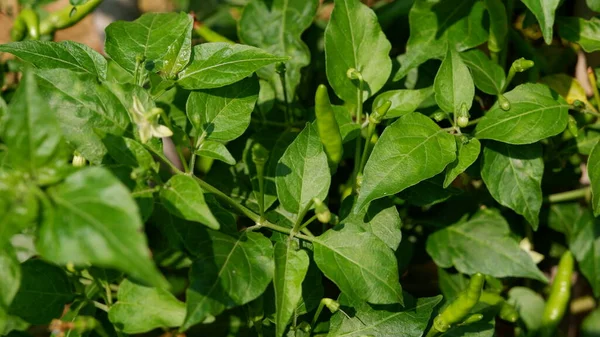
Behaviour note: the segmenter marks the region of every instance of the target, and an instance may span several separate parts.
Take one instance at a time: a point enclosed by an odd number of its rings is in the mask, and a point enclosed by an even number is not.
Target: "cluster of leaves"
[[[34,325],[49,325],[53,333],[96,334],[102,337],[144,333],[161,328],[172,334],[291,336],[420,336],[429,331],[434,316],[466,287],[467,275],[487,274],[486,290],[506,297],[522,316],[512,329],[520,336],[532,336],[541,328],[542,296],[554,258],[567,248],[576,257],[581,282],[589,282],[591,298],[600,298],[600,190],[599,97],[593,70],[589,75],[594,97],[590,100],[577,80],[563,72],[572,72],[576,51],[600,51],[599,20],[568,16],[569,2],[530,0],[436,0],[395,1],[373,9],[357,0],[335,0],[329,20],[317,19],[319,0],[249,0],[237,20],[239,45],[213,32],[196,44],[194,19],[186,13],[145,14],[133,22],[115,22],[106,28],[106,57],[80,43],[27,40],[0,45],[0,51],[19,57],[1,69],[23,73],[18,83],[7,78],[0,102],[0,333],[18,336]],[[503,322],[495,322],[502,306],[481,301],[473,310],[482,320],[452,327],[446,335],[491,336]],[[439,290],[419,288],[401,273],[424,280],[437,277],[416,266],[432,263],[438,266]],[[316,121],[313,96],[318,84],[328,83],[334,105],[317,95]],[[598,333],[598,308],[583,325],[582,333]],[[587,0],[591,9],[600,11],[599,2]]]

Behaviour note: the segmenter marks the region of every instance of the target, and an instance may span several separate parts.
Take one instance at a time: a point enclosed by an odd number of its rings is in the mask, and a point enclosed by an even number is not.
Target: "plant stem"
[[[162,152],[159,152],[147,145],[144,145],[146,149],[153,153],[156,156],[164,163],[168,165],[171,169],[172,171],[181,173],[182,171],[167,158],[166,158]]]
[[[112,297],[112,291],[108,282],[105,282],[103,286],[104,286],[105,292],[106,293],[107,305],[108,307],[112,306],[113,302]]]
[[[325,304],[323,300],[321,300],[311,323],[311,327],[313,330],[321,313],[323,309]]]
[[[209,27],[205,24],[199,22],[195,22],[194,27],[194,32],[201,37],[207,42],[224,42],[232,44],[236,43],[214,31]]]
[[[594,74],[592,68],[588,68],[588,78],[590,82],[592,89],[594,97],[596,108],[600,110],[600,94],[597,86],[597,82]]]
[[[356,142],[355,155],[355,163],[353,172],[352,177],[352,182],[353,188],[352,193],[357,193],[357,179],[359,174],[361,159],[361,140],[362,136],[359,132]],[[363,80],[361,75],[358,80],[359,84],[357,94],[357,101],[358,99],[356,110],[356,124],[360,125],[362,124],[363,104]]]
[[[143,190],[131,192],[131,196],[136,197],[134,196],[143,195],[149,193],[155,193],[160,191],[162,187],[163,186],[155,186],[155,187]]]
[[[215,187],[209,184],[203,180],[197,177],[192,175],[192,176],[199,184],[203,190],[209,193],[215,194],[215,196],[223,201],[240,213],[249,218],[253,221],[258,224],[262,224],[260,215],[257,214],[240,204],[235,200],[230,197]]]
[[[186,174],[193,175],[197,156],[197,151],[204,141],[207,135],[204,131],[200,137],[199,136],[192,151],[192,153],[188,167],[189,168],[186,170]]]
[[[203,190],[214,195],[221,200],[229,205],[237,211],[250,219],[256,223],[257,228],[264,227],[280,232],[288,234],[292,234],[292,230],[284,227],[273,224],[266,220],[261,218],[262,217],[251,210],[242,205],[215,187],[195,176],[191,175],[198,183]],[[317,241],[316,238],[301,234],[295,232],[294,236],[300,239],[311,242]],[[167,163],[177,174],[183,174],[185,173],[178,169],[161,154],[159,157]]]
[[[285,114],[286,124],[289,124],[288,125],[293,122],[293,119],[290,113],[288,98],[288,95],[286,83],[286,71],[285,67],[280,67],[282,68],[278,70],[280,80],[282,87],[285,104]]]
[[[307,228],[304,227],[306,227],[315,220],[317,219],[317,215],[315,214],[301,225],[300,225],[298,229],[300,231],[302,231]]]
[[[258,225],[261,227],[265,227],[273,230],[276,231],[287,234],[291,234],[292,230],[291,229],[276,225],[271,223],[267,221],[264,221]],[[293,235],[298,238],[306,241],[313,242],[317,241],[317,239],[313,237],[311,237],[301,234],[297,233]]]
[[[107,312],[109,311],[109,307],[104,304],[100,303],[96,301],[93,301],[93,303],[95,307],[104,311]]]
[[[471,126],[476,124],[481,121],[481,119],[484,117],[480,117],[469,121],[467,125],[467,126]]]
[[[368,153],[373,135],[375,131],[376,125],[373,123],[369,122],[367,133],[366,141],[361,158],[361,159],[358,172],[359,175],[362,174],[368,158]]]
[[[591,190],[589,186],[584,188],[582,188],[570,191],[552,194],[544,198],[544,202],[549,203],[558,203],[562,202],[571,201],[587,197]]]
[[[290,235],[290,239],[293,235],[293,233],[296,233],[300,231],[302,223],[302,221],[312,206],[313,206],[314,202],[312,199],[300,212],[293,227],[292,231]]]
[[[255,165],[256,167],[259,190],[258,200],[259,212],[261,219],[264,219],[264,167],[264,163],[261,165]]]

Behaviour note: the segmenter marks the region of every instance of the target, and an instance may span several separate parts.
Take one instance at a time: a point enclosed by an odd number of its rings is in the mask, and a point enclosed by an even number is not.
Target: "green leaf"
[[[591,18],[589,21],[582,18],[572,17],[558,17],[557,24],[561,37],[571,42],[579,44],[585,52],[589,53],[600,50],[600,18]]]
[[[146,170],[153,170],[158,171],[158,163],[155,162],[151,154],[138,142],[129,138],[117,136],[107,133],[103,139],[103,143],[107,149],[108,153],[117,163],[134,168],[140,168]]]
[[[456,50],[450,46],[435,78],[434,84],[435,96],[436,101],[441,109],[446,112],[454,112],[455,114],[461,111],[463,105],[466,105],[467,111],[471,108],[474,97],[475,91],[474,83],[469,70]]]
[[[286,63],[285,77],[288,101],[292,101],[301,78],[301,69],[310,63],[310,50],[302,40],[301,35],[312,23],[319,4],[318,0],[278,0],[274,1],[252,0],[244,8],[238,26],[238,35],[243,42],[263,49],[275,55],[285,55],[291,57]],[[259,76],[268,80],[275,89],[279,100],[284,101],[284,93],[280,78],[273,65],[269,65],[258,70]]]
[[[229,308],[245,304],[255,299],[263,293],[272,279],[274,271],[273,250],[271,242],[260,233],[250,232],[244,232],[239,237],[235,237],[214,231],[207,230],[201,237],[196,238],[194,254],[197,258],[190,271],[190,285],[187,291],[187,315],[181,329],[186,330],[195,324],[202,322],[209,316],[215,316]]]
[[[9,309],[9,314],[18,316],[23,319],[32,324],[46,324],[55,318],[59,318],[63,312],[65,304],[71,302],[74,296],[72,289],[66,274],[62,269],[52,264],[39,260],[32,260],[27,261],[21,265],[21,284],[17,293]]]
[[[596,12],[600,12],[600,0],[586,0],[586,3],[589,8]]]
[[[570,235],[567,235],[570,249],[578,262],[579,269],[589,282],[596,298],[600,296],[600,221],[594,218],[590,212],[584,211],[576,220],[573,224],[573,229]]]
[[[499,53],[502,49],[506,48],[506,40],[508,35],[509,25],[505,6],[502,0],[486,0],[484,1],[490,20],[488,48],[492,53]]]
[[[8,155],[12,167],[26,172],[35,178],[47,178],[52,176],[57,165],[65,164],[66,159],[62,152],[63,148],[63,138],[54,115],[46,100],[40,94],[38,84],[33,73],[28,71],[24,73],[19,87],[11,101],[7,112],[1,121],[3,125],[1,137],[8,148]]]
[[[512,105],[509,111],[502,110],[497,102],[479,122],[475,131],[475,136],[480,139],[490,139],[512,144],[529,144],[558,134],[566,128],[568,121],[568,112],[569,106],[566,101],[559,96],[545,85],[528,83],[519,86],[504,95]]]
[[[438,272],[439,286],[442,293],[447,302],[456,298],[461,292],[467,288],[469,280],[466,276],[460,273],[455,273],[451,274],[442,268],[438,268]]]
[[[599,147],[600,142],[598,142],[593,148],[588,158],[588,167],[587,167],[589,179],[590,179],[592,194],[592,205],[594,216],[600,216],[600,145]]]
[[[577,203],[554,203],[550,205],[550,210],[548,216],[548,226],[553,229],[564,234],[569,239],[573,234],[575,225],[581,218],[586,216],[586,212],[584,212],[582,207]]]
[[[184,303],[180,301],[168,291],[161,289],[145,287],[134,283],[126,279],[119,286],[117,297],[118,301],[110,307],[108,315],[110,322],[114,324],[117,329],[128,334],[138,334],[148,332],[157,328],[172,328],[180,326],[182,324],[186,314],[186,308]]]
[[[439,267],[446,268],[454,267],[460,272],[466,274],[473,274],[479,272],[496,277],[525,277],[547,282],[546,276],[537,268],[529,254],[520,248],[518,242],[512,237],[509,226],[502,216],[496,210],[484,209],[473,215],[469,221],[460,221],[443,229],[437,231],[428,237],[426,247],[427,252]]]
[[[314,126],[308,123],[304,129],[288,147],[283,155],[278,162],[275,179],[279,201],[286,210],[295,214],[300,214],[311,202],[314,197],[324,201],[327,196],[331,180],[331,176],[326,155],[318,135],[318,132]]]
[[[38,188],[32,184],[34,183],[23,181],[26,180],[16,175],[12,177],[4,173],[0,173],[0,195],[3,195],[0,199],[0,250],[5,246],[9,246],[8,241],[16,234],[28,228],[38,225],[39,209],[39,203],[37,194]]]
[[[251,115],[258,97],[259,89],[259,85],[256,78],[252,77],[224,87],[210,90],[195,91],[190,94],[186,106],[187,115],[191,123],[200,137],[204,136],[204,139],[220,141],[229,141],[241,136],[250,124]]]
[[[379,198],[397,193],[443,171],[445,167],[455,159],[456,147],[454,137],[442,130],[430,118],[418,113],[410,113],[403,116],[385,129],[375,146],[365,166],[363,180],[356,206],[357,210],[363,208],[371,201]]]
[[[568,104],[573,104],[575,100],[579,100],[585,103],[586,107],[592,111],[596,112],[596,108],[588,101],[585,90],[578,80],[574,77],[566,74],[553,74],[544,77],[539,80],[539,82],[545,84],[565,99]]]
[[[448,47],[453,47],[459,51],[470,49],[484,43],[488,37],[488,33],[484,23],[485,4],[481,1],[471,0],[416,0],[411,9],[409,15],[410,36],[406,46],[406,53],[397,58],[401,66],[394,76],[393,80],[397,81],[405,77],[411,69],[415,68],[432,58],[443,58],[447,51]]]
[[[387,199],[379,199],[371,203],[368,207],[364,208],[358,213],[353,213],[353,202],[355,198],[346,198],[343,203],[341,213],[340,211],[341,224],[354,229],[359,229],[373,234],[377,237],[393,250],[397,249],[402,238],[401,230],[402,222],[398,212],[394,204]]]
[[[449,164],[446,168],[443,186],[445,188],[449,186],[454,180],[478,159],[481,148],[481,143],[475,138],[465,139],[462,137],[455,137],[457,153],[455,161]]]
[[[539,23],[540,28],[542,32],[546,44],[550,45],[552,41],[553,33],[553,28],[555,17],[555,12],[558,7],[560,3],[560,0],[521,0],[529,9],[534,15]]]
[[[325,32],[325,51],[327,79],[338,97],[353,105],[361,104],[381,89],[386,82],[390,74],[392,65],[389,55],[392,46],[382,31],[375,14],[371,9],[357,0],[336,0],[335,5]],[[356,81],[350,80],[347,76],[347,71],[352,68],[358,70],[361,74],[364,81],[363,86],[362,102],[359,102],[359,96],[357,92],[361,89]]]
[[[9,243],[0,249],[0,279],[3,279],[0,283],[0,334],[4,331],[4,327],[2,323],[2,314],[7,315],[7,311],[19,289],[21,281],[21,268],[15,254],[14,250]]]
[[[160,196],[162,204],[166,207],[169,212],[183,219],[201,223],[212,229],[218,230],[221,227],[219,223],[211,212],[205,201],[203,192],[198,183],[191,176],[179,174],[171,177],[160,191]]]
[[[96,78],[88,74],[80,74],[62,69],[52,69],[50,70],[39,70],[35,72],[39,79],[40,89],[44,97],[54,112],[66,140],[89,161],[95,164],[99,164],[106,153],[101,137],[97,135],[96,131],[118,135],[123,135],[128,132],[130,121],[127,109],[111,89],[105,85],[99,84]]]
[[[133,22],[116,21],[106,28],[106,38],[105,49],[107,54],[128,73],[134,74],[138,67],[142,67],[154,73],[160,72],[168,78],[173,78],[188,64],[191,52],[191,40],[193,21],[192,17],[185,13],[146,13]]]
[[[197,154],[202,156],[219,160],[224,162],[230,165],[235,165],[236,161],[231,154],[227,149],[226,145],[216,141],[204,140],[196,152]]]
[[[382,337],[393,336],[416,337],[422,336],[427,326],[434,309],[442,301],[442,296],[415,299],[410,296],[405,296],[405,305],[403,306],[397,304],[381,306],[375,306],[350,298],[344,294],[340,299],[342,306],[342,310],[346,310],[345,305],[351,306],[355,313],[349,317],[339,311],[331,318],[330,329],[328,336],[335,337],[358,337],[365,336]]]
[[[243,154],[243,158],[245,165],[246,174],[250,177],[253,193],[256,201],[259,199],[260,189],[255,163],[252,159],[252,147],[255,143],[259,143],[269,151],[267,163],[265,165],[263,175],[264,210],[270,208],[277,200],[277,192],[275,183],[277,163],[287,148],[299,133],[293,130],[287,130],[281,134],[273,132],[261,132],[253,135],[247,140]]]
[[[330,229],[313,241],[314,249],[314,260],[325,276],[334,282],[343,293],[353,298],[359,299],[374,304],[384,304],[403,303],[402,289],[398,280],[398,271],[396,259],[391,249],[382,241],[373,234],[341,225],[341,229]]]
[[[90,74],[101,79],[105,79],[107,72],[107,63],[105,58],[100,54],[86,45],[71,41],[52,42],[48,41],[21,41],[0,45],[0,52],[7,52],[13,54],[18,57],[40,69],[55,69],[57,68],[70,70],[76,72]]]
[[[276,310],[275,320],[277,337],[283,336],[286,328],[302,298],[302,283],[307,273],[309,265],[309,257],[305,250],[298,249],[296,242],[288,239],[286,243],[281,242],[277,242],[274,249],[275,263],[275,267],[273,283],[275,292]]]
[[[343,106],[339,106],[333,105],[334,116],[339,127],[342,138],[342,143],[344,144],[356,138],[360,133],[360,126],[353,120],[351,115],[347,108]]]
[[[423,102],[433,95],[433,86],[425,88],[412,90],[408,89],[393,90],[381,93],[374,99],[372,107],[373,111],[380,106],[387,100],[391,101],[391,106],[384,118],[394,118],[399,117],[417,110]]]
[[[288,57],[281,57],[273,55],[261,49],[249,46],[239,44],[219,43],[205,43],[194,46],[192,53],[192,61],[179,75],[177,83],[182,87],[189,90],[206,89],[222,87],[239,81],[261,68],[273,63],[287,61]]]
[[[580,337],[592,337],[600,335],[600,308],[596,308],[596,309],[587,315],[583,321],[581,325]],[[600,7],[600,3],[598,6]]]
[[[158,287],[168,287],[168,284],[154,265],[151,259],[145,236],[142,232],[142,224],[136,204],[127,188],[114,177],[106,168],[91,167],[76,172],[68,177],[64,182],[47,190],[55,206],[55,209],[44,208],[45,218],[40,229],[36,248],[44,258],[59,264],[71,263],[80,266],[90,263],[100,267],[118,269],[139,280]]]
[[[460,54],[464,62],[471,71],[471,73],[475,86],[482,91],[491,95],[497,95],[502,93],[506,82],[504,71],[498,64],[492,61],[481,51],[477,49],[473,49]]]
[[[519,312],[520,317],[529,331],[538,331],[542,325],[542,316],[544,311],[545,303],[543,297],[531,289],[524,287],[513,287],[508,293],[508,302],[516,308]]]
[[[404,190],[397,195],[401,199],[405,200],[410,204],[423,207],[431,207],[431,206],[445,201],[452,197],[452,196],[461,194],[462,190],[452,187],[448,188],[444,187],[444,175],[443,173],[422,181]]]
[[[322,274],[315,262],[313,260],[310,264],[306,275],[302,284],[302,296],[296,309],[296,315],[303,315],[316,309],[324,295],[324,288],[322,280]]]
[[[523,215],[533,228],[537,230],[539,222],[539,214],[542,203],[542,194],[541,183],[544,170],[544,162],[542,158],[542,147],[539,143],[517,146],[502,143],[490,142],[484,147],[481,174],[483,180],[493,198],[501,204],[512,209],[519,214]]]

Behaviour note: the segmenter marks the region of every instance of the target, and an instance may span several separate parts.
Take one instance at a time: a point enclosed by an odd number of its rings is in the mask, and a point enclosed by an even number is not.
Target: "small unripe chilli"
[[[324,298],[320,301],[332,312],[330,313],[334,313],[338,311],[340,307],[340,304],[336,301],[332,299],[328,298]]]
[[[446,119],[448,115],[447,114],[446,112],[441,111],[437,111],[430,116],[434,121],[439,122],[440,122]]]
[[[327,206],[319,199],[315,198],[313,199],[315,206],[315,213],[317,217],[318,220],[322,223],[329,223],[331,220],[331,213]]]
[[[467,127],[469,122],[469,118],[468,117],[460,116],[457,120],[457,125],[460,127]]]
[[[575,137],[579,136],[578,135],[578,129],[577,122],[573,116],[571,115],[569,115],[568,129],[571,134]]]
[[[357,69],[353,68],[349,68],[347,71],[346,76],[351,80],[362,80],[362,75]]]
[[[72,161],[72,165],[75,167],[82,167],[86,166],[86,161],[85,157],[81,156],[79,153],[75,153]]]
[[[505,111],[506,111],[510,110],[511,106],[510,102],[508,100],[504,95],[500,94],[498,96],[498,103],[501,109]]]
[[[379,124],[384,118],[391,106],[392,102],[389,100],[385,100],[379,107],[375,109],[371,115],[369,115],[369,122],[373,124]]]
[[[517,72],[523,72],[533,67],[536,64],[532,61],[524,58],[518,58],[520,59],[515,60],[512,65],[513,69]]]
[[[504,320],[513,323],[517,322],[520,316],[518,311],[517,311],[515,307],[505,301],[502,305],[500,310],[499,317]]]
[[[261,165],[264,166],[268,159],[269,155],[268,151],[264,146],[259,143],[254,143],[251,150],[251,154],[253,163],[257,166]]]
[[[457,115],[457,125],[460,127],[467,127],[469,122],[469,115],[467,106],[464,102],[461,106]]]
[[[473,314],[468,317],[461,323],[458,325],[467,325],[475,323],[479,321],[483,318],[483,315],[481,314]]]

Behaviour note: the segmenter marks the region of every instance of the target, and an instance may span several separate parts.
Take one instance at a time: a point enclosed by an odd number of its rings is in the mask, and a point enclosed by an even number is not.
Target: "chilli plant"
[[[25,1],[12,29],[13,42],[2,44],[0,119],[0,336],[125,336],[129,334],[211,336],[599,336],[600,312],[595,303],[600,297],[600,202],[600,100],[592,52],[600,50],[600,19],[573,16],[586,2],[549,0],[451,0],[377,1],[259,0],[222,2],[212,26],[187,13],[148,13],[131,22],[116,21],[106,28],[105,56],[82,44],[68,41],[52,42],[55,31],[75,24],[102,1],[74,1],[65,9],[47,14],[36,6],[47,1]],[[600,10],[600,1],[588,0],[587,17]]]

